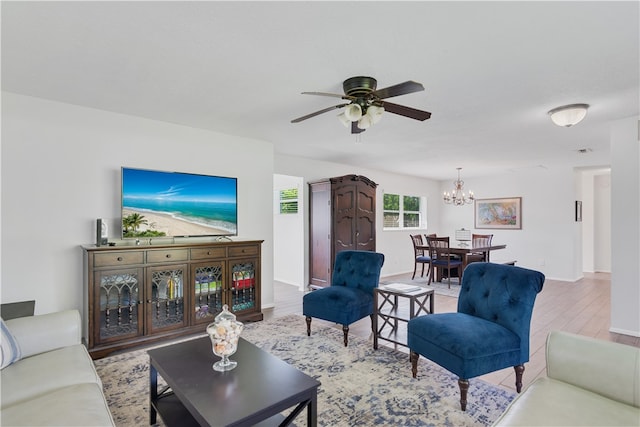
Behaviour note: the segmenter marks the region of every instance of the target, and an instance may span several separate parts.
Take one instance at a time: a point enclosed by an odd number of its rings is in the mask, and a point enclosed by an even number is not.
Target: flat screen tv
[[[178,172],[170,172],[122,167],[121,179],[122,185],[122,238],[182,237],[211,236],[237,236],[237,178],[206,175]]]

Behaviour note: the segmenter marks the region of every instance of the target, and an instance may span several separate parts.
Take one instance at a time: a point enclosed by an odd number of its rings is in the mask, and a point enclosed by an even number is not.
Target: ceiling
[[[639,115],[640,46],[639,5],[638,1],[500,2],[360,2],[237,2],[198,1],[194,2],[2,2],[2,90],[267,141],[280,153],[441,180],[455,179],[456,167],[463,167],[462,177],[493,175],[569,164],[576,167],[607,166],[609,162],[609,122]],[[423,83],[425,91],[393,98],[388,101],[432,112],[431,119],[421,122],[385,112],[381,121],[362,134],[360,142],[336,119],[336,110],[293,125],[291,119],[340,103],[340,99],[300,94],[304,91],[342,93],[342,81],[358,74],[377,78],[379,89],[409,80]],[[586,120],[571,128],[556,127],[549,119],[547,110],[570,103],[591,104]]]

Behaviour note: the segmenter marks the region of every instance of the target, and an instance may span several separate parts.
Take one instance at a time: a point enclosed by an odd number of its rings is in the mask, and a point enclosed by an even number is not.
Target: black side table
[[[374,340],[374,349],[378,349],[378,340],[381,339],[401,345],[406,346],[406,323],[413,318],[422,314],[434,314],[434,290],[420,287],[419,289],[405,291],[392,289],[392,284],[387,289],[386,285],[382,285],[374,290],[374,314],[373,318]],[[402,304],[400,298],[408,300]]]

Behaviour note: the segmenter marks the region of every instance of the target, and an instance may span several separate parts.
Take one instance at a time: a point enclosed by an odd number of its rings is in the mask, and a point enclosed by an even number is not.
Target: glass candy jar
[[[228,304],[223,306],[222,312],[215,317],[214,322],[207,326],[206,331],[211,340],[212,344],[213,353],[222,359],[213,365],[213,369],[222,372],[232,370],[237,366],[237,362],[228,358],[236,352],[240,335],[243,329],[243,323],[236,321],[236,316],[232,313],[228,311]]]

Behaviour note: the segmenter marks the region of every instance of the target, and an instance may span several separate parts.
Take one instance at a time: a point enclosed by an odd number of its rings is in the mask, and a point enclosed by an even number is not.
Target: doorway
[[[294,176],[274,174],[274,198],[273,202],[274,212],[273,240],[274,244],[274,280],[283,283],[297,286],[300,290],[304,290],[304,256],[306,252],[304,246],[304,225],[303,178]],[[286,193],[287,198],[293,193],[293,189],[297,190],[296,209],[291,198],[282,199]],[[287,203],[286,209],[282,203]]]

